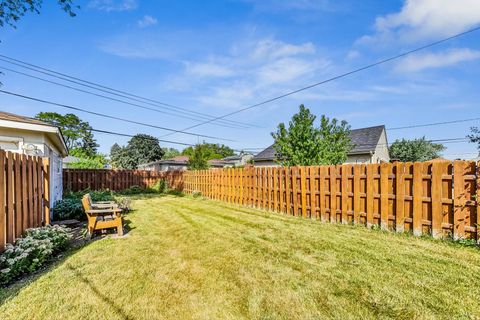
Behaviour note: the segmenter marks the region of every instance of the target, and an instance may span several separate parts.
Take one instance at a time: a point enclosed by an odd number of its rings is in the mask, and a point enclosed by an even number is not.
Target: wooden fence
[[[96,169],[63,169],[63,187],[64,191],[82,191],[87,189],[92,190],[103,190],[107,189],[115,191],[123,190],[135,186],[143,188],[151,187],[159,180],[166,180],[170,188],[181,190],[183,189],[183,175],[182,171],[174,171],[162,172],[138,170],[110,170],[104,169],[100,170]]]
[[[291,215],[333,222],[363,224],[367,226],[377,225],[386,230],[409,231],[416,235],[429,234],[435,237],[452,236],[457,239],[462,238],[471,238],[480,240],[480,195],[480,180],[479,163],[464,161],[449,162],[387,163],[383,164],[266,168],[226,169],[185,172],[185,192],[199,192],[212,199],[285,213]]]
[[[33,156],[28,156],[4,151],[0,149],[0,185],[1,189],[0,198],[0,252],[4,250],[6,244],[14,242],[16,238],[20,237],[27,228],[38,227],[50,223],[49,214],[49,159]]]

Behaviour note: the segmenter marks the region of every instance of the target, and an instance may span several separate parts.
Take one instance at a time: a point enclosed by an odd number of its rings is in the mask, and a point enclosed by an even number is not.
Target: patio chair
[[[118,206],[116,202],[114,201],[100,201],[94,202],[92,201],[90,193],[85,194],[88,198],[88,200],[93,209],[100,209],[109,208],[113,209],[114,208],[118,208]]]
[[[93,235],[95,231],[100,230],[112,228],[116,228],[118,236],[123,236],[123,220],[121,214],[122,210],[115,205],[111,204],[104,204],[99,206],[95,206],[90,202],[91,198],[89,194],[87,194],[82,197],[82,204],[85,212],[87,216],[88,225],[87,226],[87,239],[90,239]]]

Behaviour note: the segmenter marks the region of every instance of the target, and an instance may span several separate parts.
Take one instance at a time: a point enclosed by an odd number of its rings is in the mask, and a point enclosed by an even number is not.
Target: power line
[[[158,106],[162,108],[180,113],[188,113],[196,115],[206,119],[213,119],[214,116],[199,112],[190,110],[186,108],[181,107],[155,100],[147,98],[109,87],[96,83],[81,79],[36,65],[0,54],[0,60],[17,66],[53,77],[79,85],[93,89],[113,95],[119,96],[125,98],[135,101],[154,106]],[[257,127],[259,126],[232,120],[220,120],[224,123],[234,124],[251,127]]]
[[[235,141],[227,139],[211,136],[204,135],[188,132],[181,130],[177,130],[155,125],[145,123],[113,116],[91,111],[77,107],[72,106],[58,103],[28,96],[11,92],[10,91],[0,90],[0,92],[6,94],[34,101],[69,109],[83,112],[102,117],[135,124],[139,125],[173,132],[180,133],[192,136],[201,137],[220,140],[229,141]]]
[[[0,69],[6,70],[10,72],[16,73],[24,76],[32,78],[63,87],[84,93],[85,93],[106,99],[137,107],[140,108],[160,113],[179,117],[201,122],[201,120],[187,116],[182,115],[178,115],[170,113],[153,108],[144,106],[137,104],[114,98],[99,94],[89,91],[77,88],[46,79],[25,73],[15,70],[1,66],[0,65]],[[212,124],[230,128],[248,128],[244,126],[233,125],[229,125],[221,123],[214,123]]]
[[[353,70],[333,77],[286,93],[246,107],[237,110],[215,118],[189,127],[181,130],[187,130],[218,120],[240,113],[244,111],[258,107],[263,105],[289,96],[327,83],[337,80],[362,71],[378,66],[411,54],[443,43],[448,41],[474,32],[480,30],[480,27],[477,27],[454,35],[428,44],[399,54],[376,62],[363,67],[359,68]]]
[[[397,130],[415,128],[422,127],[426,127],[439,125],[443,125],[457,123],[467,122],[472,121],[476,121],[480,120],[480,117],[476,118],[474,118],[457,120],[440,122],[423,124],[411,125],[399,127],[389,128],[386,129],[389,130]]]
[[[94,132],[102,133],[107,134],[120,136],[129,137],[134,137],[135,135],[128,134],[115,132],[111,131],[104,130],[91,128],[90,130]],[[158,139],[159,138],[154,138],[160,142],[163,142],[173,144],[188,146],[194,146],[194,144],[184,143],[175,141]]]

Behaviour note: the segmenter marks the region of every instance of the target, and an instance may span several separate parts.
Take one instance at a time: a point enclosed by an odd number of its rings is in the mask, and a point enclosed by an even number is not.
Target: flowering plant
[[[45,226],[47,227],[27,229],[24,236],[16,240],[15,244],[7,244],[6,249],[0,256],[0,285],[5,285],[21,275],[33,272],[41,267],[52,255],[68,248],[70,241],[70,236],[67,228],[59,226]]]

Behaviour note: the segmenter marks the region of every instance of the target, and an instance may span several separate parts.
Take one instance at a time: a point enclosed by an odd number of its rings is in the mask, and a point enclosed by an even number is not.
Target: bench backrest
[[[85,211],[92,210],[91,199],[90,201],[90,196],[89,194],[85,194],[82,198],[82,204]]]

